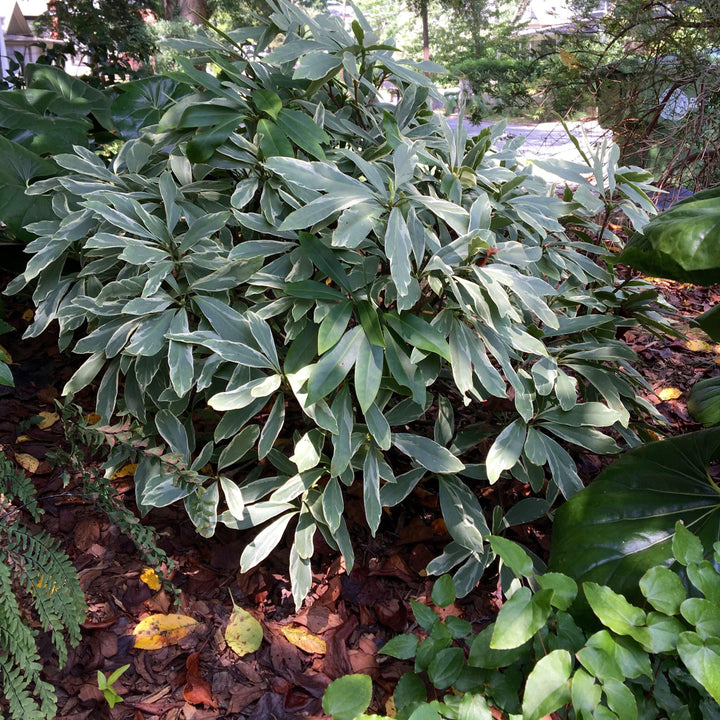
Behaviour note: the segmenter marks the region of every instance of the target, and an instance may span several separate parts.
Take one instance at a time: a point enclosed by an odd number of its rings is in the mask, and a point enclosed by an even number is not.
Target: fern
[[[27,510],[35,519],[39,519],[41,512],[34,501],[34,488],[22,472],[15,469],[0,452],[0,556],[0,686],[11,720],[49,720],[55,717],[57,708],[53,686],[41,679],[42,666],[36,643],[36,632],[22,619],[21,606],[30,608],[43,630],[49,631],[61,665],[66,662],[68,644],[76,646],[80,639],[80,623],[85,617],[85,602],[74,568],[56,540],[42,529],[32,529],[22,523],[21,510]]]

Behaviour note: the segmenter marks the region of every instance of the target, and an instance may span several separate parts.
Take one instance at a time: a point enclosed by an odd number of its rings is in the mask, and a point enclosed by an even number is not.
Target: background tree
[[[91,77],[101,83],[113,83],[116,79],[140,75],[147,67],[155,47],[152,35],[145,21],[148,11],[159,10],[146,0],[126,0],[122,3],[115,0],[55,0],[49,4],[47,12],[40,16],[36,22],[39,32],[66,40],[69,54],[83,57],[82,61],[89,69]]]

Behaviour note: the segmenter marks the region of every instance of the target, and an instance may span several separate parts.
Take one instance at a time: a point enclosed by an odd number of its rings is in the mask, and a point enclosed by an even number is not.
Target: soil
[[[396,681],[412,665],[377,653],[384,643],[397,633],[416,630],[409,605],[412,599],[429,604],[432,581],[423,570],[449,540],[433,493],[417,490],[401,507],[385,513],[377,536],[370,537],[363,520],[362,497],[349,497],[346,508],[349,528],[359,555],[349,575],[341,559],[318,536],[313,561],[313,589],[299,612],[295,612],[287,570],[288,547],[280,546],[261,567],[240,575],[239,554],[254,533],[239,533],[220,526],[212,540],[198,537],[181,507],[153,511],[147,519],[157,530],[160,545],[175,563],[171,585],[155,591],[145,582],[148,565],[132,542],[89,500],[83,499],[81,474],[57,461],[69,447],[61,420],[41,429],[37,422],[41,412],[56,413],[60,391],[78,364],[76,356],[58,352],[53,332],[21,342],[20,337],[32,318],[28,297],[6,299],[4,318],[17,329],[0,339],[13,358],[14,388],[0,388],[0,447],[8,457],[24,465],[34,481],[44,514],[43,527],[60,540],[78,572],[88,607],[80,645],[71,650],[67,664],[59,669],[47,638],[40,636],[47,678],[57,689],[59,718],[133,720],[276,719],[322,718],[321,697],[330,680],[350,672],[367,672],[374,680],[373,709],[382,713]],[[632,330],[624,338],[640,356],[639,366],[655,392],[646,395],[669,420],[672,434],[698,429],[686,411],[687,389],[698,380],[720,374],[720,348],[688,324],[692,317],[720,302],[719,288],[700,288],[663,281],[657,284],[682,317],[680,325],[690,339],[658,338]],[[171,611],[190,616],[199,623],[177,643],[155,650],[136,649],[132,630],[146,616]],[[502,603],[497,574],[489,570],[475,591],[446,610],[471,621],[476,632],[492,620]],[[233,611],[233,600],[261,622],[264,639],[258,651],[240,658],[227,644],[223,634]],[[550,523],[545,520],[513,529],[514,536],[542,557],[548,557]],[[484,506],[515,503],[528,490],[517,483],[503,481],[482,492]],[[124,700],[110,709],[97,685],[98,670],[107,676],[126,664],[130,666],[113,686]],[[577,456],[581,475],[590,481],[604,462],[594,455]],[[114,484],[127,506],[133,508],[132,476],[115,479]],[[76,399],[90,412],[94,403],[90,392]]]

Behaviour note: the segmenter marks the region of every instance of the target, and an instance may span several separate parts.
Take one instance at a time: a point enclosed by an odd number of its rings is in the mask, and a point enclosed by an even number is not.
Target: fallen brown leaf
[[[204,705],[207,707],[217,709],[218,705],[212,694],[212,690],[210,684],[203,678],[199,675],[199,660],[200,652],[195,652],[188,656],[186,663],[186,667],[187,673],[185,686],[183,690],[183,696],[185,700],[193,705]]]

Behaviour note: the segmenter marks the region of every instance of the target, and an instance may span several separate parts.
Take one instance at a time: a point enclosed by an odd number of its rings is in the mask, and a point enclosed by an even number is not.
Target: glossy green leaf
[[[646,646],[652,646],[650,636],[646,627],[646,612],[628,602],[624,596],[614,592],[611,588],[592,582],[584,582],[582,587],[590,607],[603,624],[617,634],[629,636]]]
[[[446,473],[454,473],[462,471],[465,467],[463,463],[454,456],[450,451],[428,438],[408,433],[392,433],[392,444],[423,467],[432,472],[441,474]]]
[[[503,471],[513,467],[519,458],[526,438],[527,427],[522,420],[518,419],[511,423],[498,435],[490,449],[486,458],[486,465],[488,477],[490,483],[496,482]]]
[[[720,430],[711,429],[655,443],[630,451],[602,472],[592,484],[559,508],[555,517],[550,567],[580,580],[592,580],[601,584],[608,584],[629,597],[637,597],[639,577],[650,567],[669,564],[673,557],[673,540],[676,522],[680,519],[710,547],[718,534],[718,495],[708,478],[707,468],[720,454]]]
[[[720,704],[720,639],[715,637],[704,640],[695,632],[685,632],[679,635],[677,649],[681,659],[692,675],[710,694]]]
[[[572,659],[570,654],[565,650],[558,649],[551,652],[539,660],[528,676],[522,702],[522,711],[524,720],[539,720],[570,702],[571,694],[569,679],[572,672]]]
[[[352,305],[348,300],[335,305],[325,317],[321,323],[318,330],[318,354],[321,355],[334,346],[340,339],[345,332],[352,313]]]
[[[687,403],[687,407],[688,411],[696,421],[702,423],[705,427],[709,427],[720,424],[720,377],[715,377],[702,380],[694,384],[691,388]]]
[[[362,411],[366,413],[372,405],[379,392],[382,380],[384,355],[382,348],[369,342],[367,336],[363,334],[360,347],[355,365],[354,376],[355,392]]]
[[[452,647],[441,650],[433,659],[428,668],[428,675],[434,687],[442,690],[448,688],[457,680],[464,666],[465,656],[464,651],[460,648],[456,647]]]
[[[443,575],[435,581],[431,595],[433,602],[440,607],[447,607],[453,604],[456,598],[456,592],[453,580],[449,575]]]
[[[397,635],[383,645],[379,652],[399,659],[409,659],[414,658],[418,642],[418,636],[410,634],[405,634],[401,635]]]
[[[243,428],[231,441],[223,450],[218,461],[218,470],[220,471],[238,462],[249,453],[254,446],[260,432],[258,425],[250,425]]]
[[[264,157],[268,158],[276,156],[285,156],[292,157],[294,153],[292,145],[283,130],[271,120],[264,118],[258,122],[257,131],[261,134],[260,147]]]
[[[711,188],[677,203],[671,208],[652,219],[642,230],[631,237],[618,260],[634,267],[649,275],[705,285],[720,283],[720,188]]]
[[[38,197],[25,196],[25,191],[31,180],[56,175],[60,170],[53,161],[43,159],[34,153],[0,135],[0,153],[4,159],[0,167],[0,220],[24,240],[33,236],[23,229],[26,225],[52,216],[50,199],[46,196]]]
[[[505,565],[511,569],[516,575],[526,577],[531,577],[533,573],[533,564],[531,558],[527,553],[519,544],[505,538],[491,534],[487,539],[496,555],[500,557]]]
[[[271,411],[263,427],[258,443],[258,459],[265,458],[272,448],[283,426],[285,417],[285,397],[281,392],[277,397],[274,403]]]
[[[353,720],[367,709],[372,698],[372,681],[368,675],[360,674],[354,674],[345,676],[331,682],[324,694],[322,702],[323,711],[331,716],[336,720]]]
[[[542,589],[533,595],[529,588],[521,587],[512,596],[501,608],[496,621],[490,645],[493,649],[502,650],[517,648],[526,642],[546,623],[550,610],[551,605],[552,591]]]
[[[680,577],[673,571],[663,567],[655,567],[649,569],[640,579],[640,590],[651,605],[658,611],[671,615],[676,615],[686,597],[686,592]]]
[[[275,520],[262,530],[258,534],[245,548],[241,555],[240,562],[241,572],[246,572],[250,569],[256,566],[270,554],[280,542],[285,531],[290,521],[297,512],[288,512]]]

